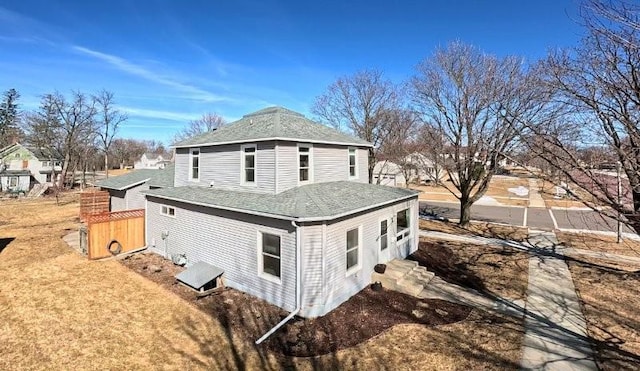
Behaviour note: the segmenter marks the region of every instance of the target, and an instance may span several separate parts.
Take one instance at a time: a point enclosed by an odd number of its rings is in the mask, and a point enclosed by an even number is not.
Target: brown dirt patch
[[[500,247],[434,240],[421,238],[418,250],[409,257],[434,272],[445,281],[485,293],[515,300],[525,298],[528,284],[528,273],[529,257],[526,253],[506,247]]]
[[[583,259],[579,261],[568,259],[568,264],[575,285],[583,306],[583,310],[587,323],[587,329],[596,353],[596,360],[601,370],[637,370],[640,359],[640,316],[638,310],[640,306],[640,271],[631,272],[602,265],[599,261],[591,259]]]
[[[493,238],[508,239],[518,241],[524,241],[528,236],[528,228],[524,227],[511,226],[480,222],[471,222],[469,226],[464,228],[457,224],[452,222],[446,222],[434,220],[425,220],[421,219],[419,222],[419,228],[425,230],[435,231],[453,234],[472,236],[479,236]]]
[[[376,292],[367,287],[325,316],[313,319],[296,318],[288,323],[283,329],[277,332],[264,343],[269,350],[288,356],[306,357],[321,355],[352,347],[373,337],[398,324],[418,324],[426,326],[442,325],[457,322],[465,319],[471,311],[469,307],[438,300],[422,300],[389,290]],[[183,270],[157,254],[146,253],[131,256],[120,261],[126,266],[179,295],[219,321],[232,332],[245,336],[247,341],[254,341],[287,315],[286,312],[257,298],[229,288],[221,293],[198,299],[193,291],[177,283],[173,276]],[[161,272],[154,272],[148,268],[154,265],[162,268]],[[254,310],[260,308],[259,313]]]
[[[604,252],[636,257],[640,257],[640,241],[627,239],[623,239],[620,243],[617,243],[616,237],[596,234],[563,232],[557,231],[556,234],[558,241],[569,247],[598,252]]]

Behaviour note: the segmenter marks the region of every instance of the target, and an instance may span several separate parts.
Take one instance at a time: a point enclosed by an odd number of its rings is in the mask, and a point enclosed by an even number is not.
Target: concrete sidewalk
[[[530,178],[529,181],[529,207],[536,208],[546,208],[546,204],[539,192],[539,180]]]
[[[529,277],[526,308],[525,327],[526,331],[523,346],[522,370],[597,370],[586,330],[586,324],[568,267],[562,258],[553,257],[553,253],[563,254],[562,248],[558,246],[554,232],[532,232],[529,241],[538,251],[548,250],[550,254],[540,254],[529,259]]]

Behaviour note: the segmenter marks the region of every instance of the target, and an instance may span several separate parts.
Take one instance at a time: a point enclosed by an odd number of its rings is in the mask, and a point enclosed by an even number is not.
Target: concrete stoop
[[[378,281],[382,283],[383,287],[417,297],[424,289],[429,282],[435,275],[433,272],[429,272],[425,267],[419,266],[417,262],[408,260],[402,260],[396,259],[386,263],[385,274],[380,274],[373,271],[371,281],[374,282]]]

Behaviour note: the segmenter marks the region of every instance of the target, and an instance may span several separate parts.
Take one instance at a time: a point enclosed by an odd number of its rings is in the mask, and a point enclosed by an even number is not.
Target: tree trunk
[[[106,178],[108,178],[109,174],[108,169],[109,171],[108,160],[108,155],[106,152],[104,156],[105,174]]]
[[[469,197],[463,195],[460,199],[460,218],[459,225],[463,227],[467,227],[470,223],[471,215],[470,211],[471,211],[472,202],[469,201]]]
[[[369,184],[373,184],[373,172],[375,165],[376,161],[375,156],[373,150],[373,148],[369,148],[368,153],[368,172]],[[357,163],[356,166],[358,166]]]

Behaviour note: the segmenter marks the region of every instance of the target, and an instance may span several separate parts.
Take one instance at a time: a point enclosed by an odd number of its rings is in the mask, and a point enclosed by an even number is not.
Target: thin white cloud
[[[159,110],[148,109],[144,109],[132,107],[124,106],[118,106],[118,110],[119,109],[127,113],[130,117],[134,117],[165,120],[181,122],[186,123],[186,122],[200,118],[201,114],[176,112]]]
[[[82,54],[98,59],[126,73],[137,76],[152,82],[166,86],[188,94],[191,99],[207,102],[217,102],[232,101],[232,99],[209,92],[205,90],[189,84],[183,83],[174,79],[157,74],[143,67],[130,62],[120,57],[76,45],[71,47],[73,50]]]

